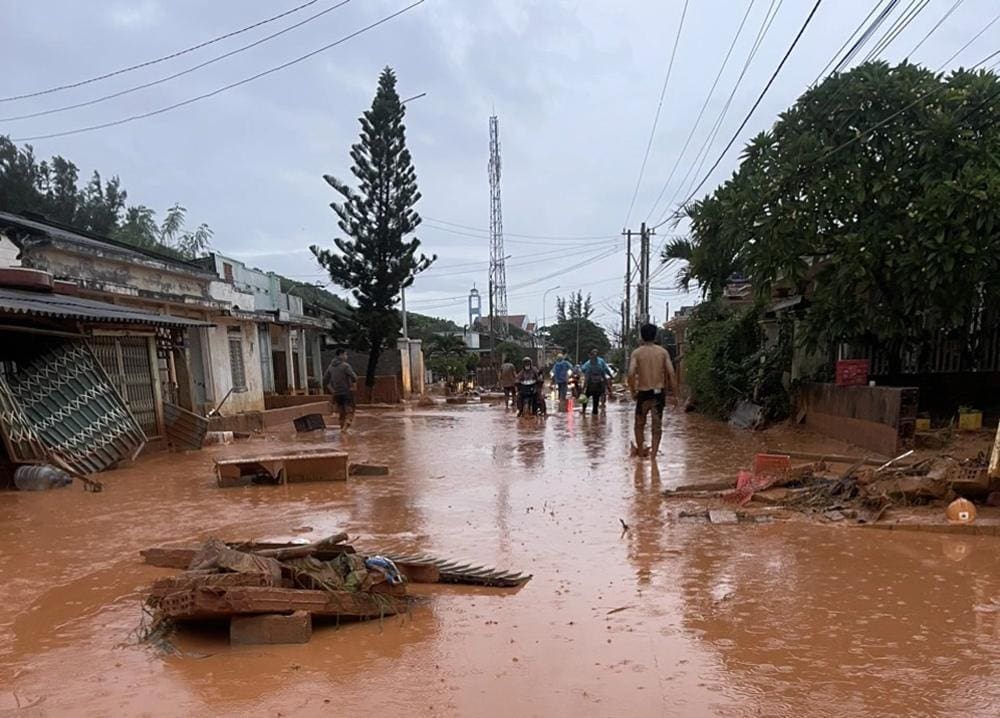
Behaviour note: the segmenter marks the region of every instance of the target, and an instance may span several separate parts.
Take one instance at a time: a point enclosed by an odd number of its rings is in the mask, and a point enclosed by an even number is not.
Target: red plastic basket
[[[836,384],[839,386],[851,386],[866,385],[868,381],[869,367],[869,360],[865,359],[857,360],[839,360],[836,364]]]

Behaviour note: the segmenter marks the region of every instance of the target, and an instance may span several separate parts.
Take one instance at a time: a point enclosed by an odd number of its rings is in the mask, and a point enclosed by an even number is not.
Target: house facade
[[[235,260],[215,254],[193,261],[163,251],[139,248],[53,222],[41,217],[0,212],[0,267],[20,267],[41,270],[72,285],[78,296],[147,312],[193,320],[193,325],[178,329],[140,327],[108,330],[96,326],[89,341],[110,375],[119,374],[122,385],[148,397],[143,401],[161,407],[165,401],[196,413],[229,415],[267,409],[265,398],[270,393],[306,393],[310,384],[320,384],[319,338],[326,320],[304,316],[300,299],[281,292],[277,276],[247,268]]]

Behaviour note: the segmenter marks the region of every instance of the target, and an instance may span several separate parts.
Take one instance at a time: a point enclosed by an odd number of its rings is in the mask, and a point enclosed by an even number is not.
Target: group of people
[[[657,329],[652,323],[640,327],[641,345],[630,355],[627,379],[628,385],[635,407],[633,456],[644,457],[657,454],[662,437],[662,418],[669,393],[676,406],[678,391],[677,382],[669,352],[655,343]],[[584,413],[589,403],[593,415],[597,415],[606,402],[613,377],[612,370],[596,349],[591,349],[589,359],[581,366],[576,367],[564,356],[560,355],[550,371],[561,403],[568,398],[571,378],[575,379],[573,389],[575,399],[581,397]],[[534,365],[530,357],[524,357],[520,371],[507,359],[500,367],[500,383],[504,390],[506,407],[515,406],[519,417],[526,415],[545,415],[544,386],[545,374]],[[648,449],[645,445],[645,427],[651,416],[651,442]]]
[[[627,381],[635,406],[633,455],[641,458],[657,454],[662,436],[662,418],[669,392],[676,406],[678,393],[677,381],[669,353],[655,342],[657,331],[655,325],[645,324],[640,328],[641,344],[630,356]],[[585,410],[588,402],[596,416],[610,391],[613,372],[596,349],[592,349],[588,360],[581,367],[575,367],[562,354],[550,370],[560,401],[568,399],[570,378],[575,378],[574,393],[586,397]],[[530,357],[524,357],[520,371],[508,360],[500,368],[500,382],[504,389],[506,406],[516,405],[518,415],[545,415],[546,409],[543,392],[545,376],[533,363]],[[324,374],[323,385],[333,397],[338,410],[341,429],[349,430],[354,416],[353,391],[359,377],[346,359],[346,352],[340,348]],[[646,425],[651,416],[651,443],[647,449],[644,442]]]

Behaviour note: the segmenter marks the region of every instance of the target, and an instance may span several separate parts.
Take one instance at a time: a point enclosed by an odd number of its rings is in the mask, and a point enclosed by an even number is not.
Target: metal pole
[[[402,314],[402,335],[404,339],[409,339],[408,334],[407,315],[406,311],[405,294],[405,287],[401,287],[401,292]]]
[[[632,233],[630,229],[625,231],[627,242],[625,280],[625,299],[623,329],[623,347],[627,355],[630,339],[631,324],[631,265],[632,261],[631,248]]]
[[[560,285],[556,285],[546,290],[543,294],[543,307],[542,326],[547,326],[546,322],[547,318],[545,307],[546,307],[547,295],[550,292],[560,288]]]
[[[578,315],[576,322],[576,363],[579,363],[580,353],[580,318]]]
[[[494,285],[492,279],[489,280],[489,302],[490,324],[490,356],[491,364],[495,364],[495,328],[494,305]]]

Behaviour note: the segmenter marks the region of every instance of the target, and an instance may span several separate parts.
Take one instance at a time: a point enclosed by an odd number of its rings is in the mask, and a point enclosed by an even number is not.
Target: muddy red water
[[[607,417],[550,416],[546,422],[518,421],[496,406],[382,412],[360,417],[354,435],[254,440],[251,449],[342,444],[353,456],[392,464],[394,474],[335,483],[219,490],[213,483],[211,459],[248,450],[240,444],[183,455],[160,455],[104,476],[107,491],[95,495],[78,490],[0,494],[0,715],[297,716],[324,715],[507,716],[1000,716],[1000,614],[992,611],[1000,590],[1000,543],[990,538],[963,538],[782,523],[750,526],[711,526],[673,523],[659,491],[672,485],[732,476],[765,441],[694,416],[671,416],[657,473],[627,460],[628,413],[613,405]],[[410,615],[362,624],[318,627],[309,645],[229,648],[225,633],[182,633],[175,639],[181,655],[166,655],[134,642],[143,588],[167,571],[140,564],[138,550],[158,543],[205,538],[315,537],[346,529],[366,547],[394,546],[533,572],[535,578],[519,591],[426,587]]]

